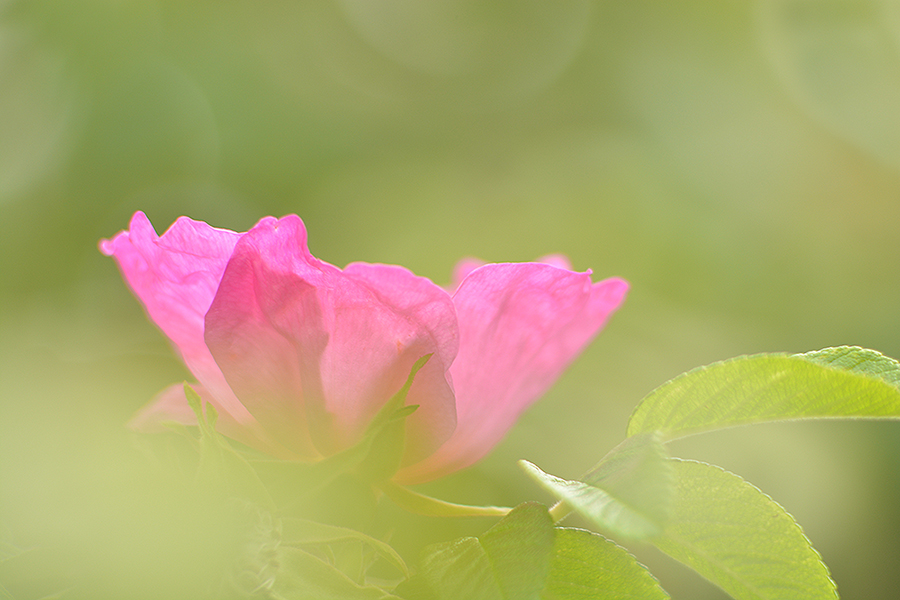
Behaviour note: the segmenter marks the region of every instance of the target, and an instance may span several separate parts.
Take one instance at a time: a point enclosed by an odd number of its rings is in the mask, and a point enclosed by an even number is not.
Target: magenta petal
[[[231,391],[204,342],[204,316],[212,301],[228,260],[241,234],[211,227],[207,224],[181,217],[160,238],[143,212],[136,212],[132,219],[129,230],[121,232],[112,239],[100,241],[100,251],[115,258],[124,277],[145,308],[149,316],[178,349],[187,367],[209,389],[212,400],[219,410],[230,413],[237,421],[252,422],[252,418]]]
[[[310,459],[322,456],[313,443],[313,433],[308,422],[308,398],[322,396],[319,363],[329,335],[325,330],[315,286],[297,273],[322,270],[309,278],[319,283],[337,269],[316,260],[307,249],[305,227],[298,217],[290,216],[279,220],[269,217],[262,220],[239,241],[223,275],[218,291],[206,316],[205,341],[230,386],[246,408],[274,440],[302,458]],[[315,430],[327,437],[328,432]]]
[[[247,408],[279,442],[304,455],[310,450],[310,441],[321,454],[331,454],[358,441],[373,416],[404,383],[415,360],[432,352],[439,358],[421,372],[408,401],[420,398],[422,416],[410,421],[411,428],[431,428],[427,440],[410,442],[410,452],[425,452],[416,446],[429,445],[429,452],[448,436],[448,419],[452,419],[453,396],[443,372],[455,353],[456,335],[452,303],[445,291],[401,268],[372,265],[352,265],[344,272],[313,257],[307,249],[305,228],[299,218],[294,216],[264,220],[244,236],[236,247],[206,321],[206,341],[230,384]]]
[[[128,230],[100,243],[101,251],[116,258],[123,275],[152,318],[175,345],[200,384],[195,387],[204,400],[218,409],[217,429],[226,435],[281,458],[316,460],[358,443],[377,412],[404,384],[414,363],[425,355],[432,357],[418,373],[405,401],[419,408],[406,418],[406,449],[396,480],[409,483],[424,481],[460,469],[476,461],[500,440],[521,412],[547,389],[604,324],[626,295],[628,284],[615,278],[592,285],[589,273],[574,273],[565,256],[547,256],[538,263],[485,265],[474,259],[462,260],[454,272],[454,295],[401,267],[356,262],[341,270],[314,257],[308,251],[306,231],[300,217],[264,218],[247,234],[233,233],[182,217],[160,238],[142,213],[136,213]],[[158,430],[164,421],[195,422],[180,384],[167,389],[137,415],[131,425],[144,430]]]
[[[452,276],[452,280],[449,290],[453,293],[457,290],[462,282],[472,271],[486,264],[485,261],[474,258],[465,258],[457,262],[457,263],[454,267]]]
[[[558,268],[568,270],[572,270],[572,266],[570,261],[567,256],[560,254],[551,254],[539,258],[537,262],[557,267]]]
[[[411,368],[411,364],[426,354],[433,354],[426,365],[418,372],[407,396],[406,404],[420,406],[407,420],[407,450],[404,462],[416,462],[431,454],[451,436],[456,426],[455,396],[447,372],[458,351],[458,329],[454,306],[450,297],[445,291],[426,278],[419,277],[403,267],[361,263],[352,263],[345,268],[344,273],[369,290],[387,310],[383,324],[396,343],[396,354],[388,352],[384,360],[397,362],[395,368],[405,379]],[[348,335],[333,338],[334,353],[340,356],[339,343],[347,344],[347,350],[358,344],[357,334],[348,328]],[[391,389],[397,390],[395,383],[390,383]]]
[[[526,263],[522,264],[492,264],[473,270],[460,286],[454,297],[460,328],[460,350],[451,370],[456,391],[458,424],[454,435],[429,459],[400,473],[399,478],[405,481],[420,481],[460,469],[478,460],[500,440],[523,410],[545,392],[567,366],[599,331],[610,315],[621,303],[628,289],[627,282],[613,278],[591,285],[590,273],[576,273],[545,264]]]
[[[475,258],[468,257],[458,261],[453,270],[452,280],[450,288],[451,292],[455,292],[470,273],[476,269],[487,264],[485,261]],[[557,267],[562,269],[571,270],[572,266],[569,260],[565,255],[559,254],[551,254],[539,258],[537,262]]]

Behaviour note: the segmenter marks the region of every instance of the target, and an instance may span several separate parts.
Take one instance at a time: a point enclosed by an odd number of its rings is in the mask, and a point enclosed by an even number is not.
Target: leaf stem
[[[561,500],[557,502],[550,508],[549,513],[554,524],[557,524],[571,514],[572,510],[564,501]]]
[[[464,505],[452,503],[424,495],[389,481],[383,481],[376,486],[397,505],[412,513],[426,516],[449,517],[465,517],[474,516],[503,517],[513,509],[505,507]]]

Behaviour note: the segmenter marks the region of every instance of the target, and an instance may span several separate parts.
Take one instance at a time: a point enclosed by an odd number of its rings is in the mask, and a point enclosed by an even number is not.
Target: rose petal
[[[293,216],[262,221],[238,242],[206,321],[206,341],[230,384],[250,412],[282,443],[294,449],[306,442],[296,439],[298,429],[306,431],[319,453],[332,454],[358,441],[372,418],[405,381],[415,360],[431,352],[439,358],[420,373],[409,399],[422,402],[422,416],[410,421],[436,438],[413,434],[410,452],[421,454],[423,444],[433,448],[447,437],[448,410],[453,404],[452,391],[443,373],[455,353],[455,332],[452,302],[443,289],[398,267],[355,264],[346,273],[311,256],[306,245],[306,232],[299,217]]]
[[[391,265],[352,263],[343,270],[345,274],[363,285],[396,315],[420,325],[414,330],[406,330],[403,351],[414,362],[426,354],[433,353],[427,364],[417,374],[407,396],[406,404],[420,406],[407,420],[406,456],[403,463],[416,462],[431,454],[451,436],[456,426],[455,396],[447,372],[458,351],[458,327],[452,299],[445,291],[426,278],[417,276],[405,268]],[[346,341],[353,344],[353,336],[348,336]],[[341,338],[335,338],[332,343],[339,343]],[[340,353],[335,346],[334,353]]]
[[[458,261],[453,270],[451,285],[449,289],[451,293],[455,293],[464,279],[474,270],[486,264],[485,261],[474,258],[465,258],[459,261]]]
[[[256,234],[239,242],[224,274],[215,298],[206,315],[205,341],[234,393],[273,439],[302,458],[311,459],[320,456],[311,440],[303,399],[312,392],[303,388],[315,383],[318,377],[314,370],[316,358],[327,342],[327,333],[323,330],[315,288],[293,273],[274,273],[261,257]],[[296,346],[273,322],[278,311],[294,311],[294,318],[306,323]],[[259,223],[253,231],[268,230],[273,220]]]
[[[558,268],[572,271],[572,266],[568,257],[562,254],[550,254],[539,258],[537,262],[557,267]]]
[[[211,227],[205,223],[181,217],[159,238],[145,214],[138,211],[132,218],[129,230],[121,232],[112,239],[100,241],[100,251],[115,258],[125,279],[145,308],[150,318],[176,346],[188,368],[210,390],[210,400],[220,411],[229,413],[238,421],[254,426],[252,418],[233,394],[204,342],[204,316],[212,301],[228,260],[241,234]]]
[[[407,482],[423,481],[468,466],[483,456],[500,440],[523,410],[547,390],[567,366],[599,331],[624,298],[629,285],[620,279],[610,279],[591,285],[590,273],[577,273],[543,264],[488,264],[471,272],[454,296],[460,326],[460,348],[458,356],[451,368],[457,399],[457,429],[449,441],[425,461],[400,472],[398,478]]]
[[[453,270],[452,281],[450,288],[451,293],[455,292],[459,287],[462,282],[471,272],[487,263],[480,259],[468,257],[458,261]],[[562,269],[571,270],[572,266],[568,258],[562,254],[550,254],[540,258],[535,262],[551,265]]]

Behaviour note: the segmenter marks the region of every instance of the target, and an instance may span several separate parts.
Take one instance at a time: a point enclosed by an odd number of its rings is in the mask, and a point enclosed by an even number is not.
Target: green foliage
[[[644,539],[660,535],[669,516],[673,483],[672,469],[665,450],[655,434],[651,433],[629,438],[612,451],[579,481],[568,481],[548,474],[526,461],[519,462],[526,473],[557,498],[597,528],[614,536],[629,539]]]
[[[668,597],[659,587],[655,579],[624,550],[598,535],[582,530],[554,527],[545,507],[531,502],[520,506],[479,538],[465,538],[427,548],[423,554],[421,572],[407,585],[399,587],[397,592],[410,600],[598,600],[635,598],[654,600]]]
[[[215,430],[217,414],[212,404],[203,403],[200,397],[186,382],[184,388],[186,397],[197,418],[200,430],[200,462],[197,474],[198,484],[207,488],[220,489],[223,498],[241,498],[261,505],[272,511],[276,507],[266,487],[259,478],[258,474],[243,456],[235,450],[228,441]]]
[[[756,422],[821,417],[900,418],[900,363],[871,350],[841,346],[797,355],[772,354],[741,357],[692,370],[658,387],[639,404],[628,426],[629,436],[577,481],[548,474],[528,461],[519,462],[526,474],[559,501],[552,509],[533,502],[510,508],[451,504],[390,482],[403,448],[405,419],[416,407],[405,406],[406,392],[428,356],[416,363],[404,387],[381,409],[359,444],[314,465],[250,459],[215,431],[216,412],[187,385],[184,390],[200,424],[198,484],[236,502],[242,528],[240,548],[219,591],[280,600],[549,600],[664,599],[669,597],[654,577],[625,550],[598,533],[554,526],[569,512],[575,512],[595,530],[624,542],[647,541],[739,600],[835,600],[838,592],[826,566],[792,517],[767,495],[739,477],[709,464],[670,458],[663,442],[689,434]],[[382,494],[404,510],[432,517],[504,516],[484,534],[426,546],[414,571],[387,541],[386,533],[310,517],[304,508],[327,502],[358,508],[374,504]],[[288,482],[288,494],[310,502],[276,502],[270,494],[273,475]],[[31,556],[0,545],[0,575]],[[354,481],[358,487],[332,486],[338,479]],[[0,586],[0,598],[19,598]],[[368,501],[348,497],[362,490]]]
[[[319,491],[339,473],[353,474],[411,512],[432,516],[506,516],[482,535],[431,545],[423,551],[418,571],[411,575],[402,557],[384,541],[355,529],[287,515],[275,519],[262,510],[247,544],[233,585],[247,594],[263,590],[272,599],[316,598],[342,600],[397,598],[412,600],[579,600],[623,598],[660,599],[668,597],[655,579],[629,553],[599,534],[553,526],[571,510],[597,530],[624,541],[647,541],[740,600],[834,600],[838,594],[826,566],[792,517],[769,497],[737,476],[707,464],[669,458],[663,441],[694,433],[756,422],[817,417],[900,417],[900,364],[873,351],[842,346],[798,355],[771,354],[735,358],[690,371],[657,388],[640,403],[628,425],[629,436],[577,481],[558,478],[523,460],[520,464],[527,474],[560,502],[552,509],[530,502],[513,509],[456,505],[423,495],[385,480],[401,454],[404,419],[415,407],[404,407],[405,393],[427,356],[414,367],[405,386],[377,416],[360,445],[304,470],[298,482]],[[186,387],[201,425],[201,474],[226,472],[248,490],[257,489],[252,467],[214,431],[215,412]],[[379,561],[389,566],[401,584],[391,593],[388,580],[370,578],[370,568]]]
[[[525,504],[515,509],[506,517],[479,538],[465,538],[427,548],[422,556],[420,577],[433,600],[454,600],[467,597],[472,600],[537,600],[550,568],[550,557],[554,542],[553,525],[545,507],[537,504]]]
[[[759,490],[739,477],[711,465],[690,461],[674,460],[677,482],[673,515],[663,535],[653,541],[658,548],[687,565],[726,591],[737,600],[821,600],[838,598],[835,585],[820,557],[791,516],[780,506]]]
[[[870,351],[844,347],[802,355],[764,354],[734,358],[690,371],[659,387],[644,398],[632,415],[627,430],[629,437],[647,431],[659,431],[667,440],[705,431],[739,425],[769,421],[824,417],[900,418],[900,390],[896,386],[897,362]]]
[[[406,381],[399,391],[380,409],[368,427],[363,441],[358,446],[367,446],[365,458],[356,471],[368,481],[377,482],[389,479],[400,466],[405,444],[405,419],[417,409],[417,405],[405,406],[407,395],[417,373],[433,355],[427,354],[415,362]]]
[[[662,589],[656,579],[625,550],[599,535],[581,529],[557,528],[550,573],[541,600],[659,600],[670,598]]]
[[[855,347],[838,347],[796,355],[768,354],[740,357],[692,370],[655,389],[637,406],[628,425],[628,438],[578,481],[565,480],[546,473],[522,460],[523,469],[547,491],[598,529],[624,539],[645,539],[731,594],[737,600],[837,599],[836,588],[823,561],[790,515],[766,495],[737,476],[710,465],[669,459],[661,442],[695,433],[757,422],[811,418],[900,418],[900,363],[877,352]]]
[[[381,600],[396,599],[397,597],[374,585],[361,585],[354,581],[335,567],[310,553],[300,549],[285,546],[279,553],[279,573],[267,590],[267,597],[273,600],[308,600],[312,598],[319,600]]]
[[[359,541],[371,548],[379,556],[395,567],[405,577],[409,577],[409,570],[400,555],[388,544],[352,529],[319,523],[305,519],[295,518],[284,518],[282,522],[282,532],[281,541],[283,545],[301,548],[305,547],[330,545],[348,541]]]

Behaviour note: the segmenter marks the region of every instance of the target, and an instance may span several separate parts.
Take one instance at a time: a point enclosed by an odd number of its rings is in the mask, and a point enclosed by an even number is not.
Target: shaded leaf
[[[554,530],[545,506],[535,503],[528,503],[519,506],[507,516],[481,536],[480,540],[491,563],[493,571],[504,598],[512,600],[537,600],[540,592],[544,587],[549,570],[549,556],[554,544]]]
[[[524,504],[479,538],[465,538],[429,547],[424,554],[420,574],[398,588],[397,593],[408,600],[663,600],[669,598],[649,572],[622,548],[599,535],[584,530],[552,527],[546,508],[536,504]]]
[[[398,598],[376,586],[358,584],[334,567],[309,553],[299,549],[290,547],[282,547],[279,551],[279,569],[277,575],[269,588],[267,597],[277,600],[388,600]]]
[[[473,536],[430,547],[422,557],[421,571],[431,593],[429,597],[435,600],[452,600],[458,598],[467,598],[471,600],[503,600],[502,594],[486,553],[479,540]]]
[[[550,573],[540,600],[663,600],[670,597],[659,585],[656,579],[625,550],[599,535],[582,529],[557,528]]]
[[[405,576],[409,576],[408,568],[403,560],[390,545],[352,529],[334,526],[297,518],[282,518],[281,523],[282,530],[281,539],[282,545],[301,547],[308,545],[328,544],[351,540],[357,540],[369,546],[380,556],[395,567]]]
[[[579,481],[565,480],[546,473],[527,461],[519,461],[524,470],[545,489],[600,530],[629,539],[645,539],[661,534],[669,515],[673,483],[672,469],[665,450],[655,434],[649,433],[629,438],[612,451]]]
[[[827,568],[798,525],[784,509],[755,487],[733,474],[708,464],[672,459],[677,478],[674,512],[663,536],[652,540],[659,549],[692,568],[738,600],[832,600],[838,597]]]
[[[650,520],[660,525],[664,524],[668,518],[671,507],[671,498],[674,486],[674,475],[667,451],[661,441],[659,434],[654,431],[628,438],[611,451],[594,467],[580,479],[584,482],[605,490],[634,512],[645,515]]]
[[[202,402],[201,397],[185,382],[184,389],[187,400],[196,415],[200,430],[199,446],[200,450],[200,462],[197,474],[198,481],[202,486],[221,487],[224,493],[232,497],[245,499],[256,503],[271,511],[275,509],[274,501],[255,470],[244,457],[233,448],[226,438],[217,432],[214,427],[218,415],[211,404]]]
[[[423,553],[420,577],[422,581],[411,586],[416,588],[416,593],[410,597],[444,600],[538,600],[550,568],[550,558],[554,542],[554,530],[545,506],[528,502],[516,508],[506,517],[479,538],[470,537],[431,546]]]

